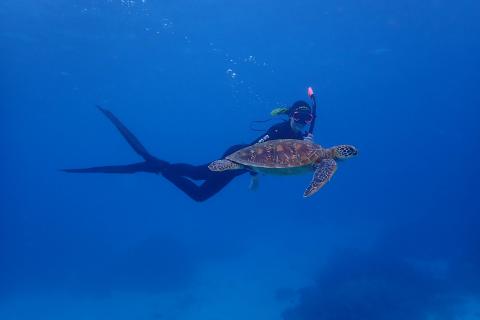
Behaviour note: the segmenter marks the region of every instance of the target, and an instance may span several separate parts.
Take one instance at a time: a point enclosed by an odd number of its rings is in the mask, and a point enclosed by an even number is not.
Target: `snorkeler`
[[[249,171],[243,170],[216,172],[209,170],[208,164],[196,165],[181,163],[171,163],[157,158],[149,153],[136,137],[131,133],[113,113],[101,107],[97,108],[112,122],[134,150],[138,154],[142,157],[144,161],[127,165],[104,166],[78,169],[63,169],[62,171],[73,173],[118,173],[129,174],[139,172],[148,172],[162,175],[191,198],[199,202],[207,200],[221,190],[236,177]],[[316,115],[316,104],[313,92],[310,87],[308,92],[313,101],[313,110],[306,101],[297,101],[289,108],[279,108],[272,111],[272,115],[287,115],[288,119],[269,128],[266,133],[249,144],[240,144],[229,147],[223,154],[222,158],[244,147],[269,140],[284,139],[297,139],[312,138],[313,129]],[[193,180],[204,180],[198,186]],[[251,174],[255,181],[255,172]]]

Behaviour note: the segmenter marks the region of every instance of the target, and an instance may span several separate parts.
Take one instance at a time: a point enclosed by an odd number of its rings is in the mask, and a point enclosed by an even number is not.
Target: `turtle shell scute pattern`
[[[304,166],[311,164],[317,160],[320,154],[320,147],[308,141],[291,139],[283,139],[279,140],[273,140],[253,145],[242,149],[226,157],[227,159],[247,166],[271,168],[287,168]]]

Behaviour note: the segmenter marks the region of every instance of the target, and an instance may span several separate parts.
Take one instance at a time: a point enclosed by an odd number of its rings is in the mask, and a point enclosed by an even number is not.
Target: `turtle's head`
[[[334,154],[335,158],[340,159],[345,159],[350,158],[357,155],[358,153],[357,149],[353,146],[349,145],[341,145],[334,147]]]

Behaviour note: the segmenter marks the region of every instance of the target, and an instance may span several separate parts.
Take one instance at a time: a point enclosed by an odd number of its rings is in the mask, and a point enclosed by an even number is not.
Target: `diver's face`
[[[297,121],[292,117],[290,119],[290,124],[291,128],[295,131],[305,131],[307,126],[307,124],[305,122]]]
[[[298,131],[305,131],[306,127],[312,122],[313,118],[313,116],[311,112],[304,110],[296,110],[291,114],[290,119],[290,124],[293,130]]]

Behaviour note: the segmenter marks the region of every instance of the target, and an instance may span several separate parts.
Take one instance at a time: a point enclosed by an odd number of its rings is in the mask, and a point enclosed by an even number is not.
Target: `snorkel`
[[[276,109],[271,113],[274,115],[283,113],[289,116],[292,129],[296,130],[300,130],[306,134],[305,138],[308,139],[313,140],[313,132],[315,127],[316,113],[317,107],[316,98],[312,87],[308,87],[307,94],[312,101],[312,106],[309,106],[307,102],[300,100],[294,103],[289,109],[285,108],[280,108]],[[303,130],[300,127],[308,125],[308,130],[305,130],[306,126]],[[275,110],[277,112],[274,114]]]
[[[313,116],[308,133],[308,135],[311,137],[309,138],[313,138],[313,132],[315,124],[316,116],[316,108],[317,110],[316,98],[312,87],[308,87],[307,92],[308,95],[312,101],[312,116]]]
[[[316,98],[312,87],[308,87],[307,91],[308,97],[312,100],[311,117],[311,121],[307,123],[310,126],[307,132],[307,138],[312,139],[313,137],[313,133],[315,124],[316,116],[316,111],[317,107]],[[272,110],[269,114],[273,117],[275,117],[284,115],[290,117],[292,116],[292,107],[288,108],[289,107],[278,107]],[[262,120],[252,121],[252,123],[264,123],[269,121],[273,119],[269,119],[267,120]],[[265,130],[253,128],[250,124],[250,129],[257,131],[263,131]]]

